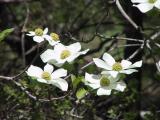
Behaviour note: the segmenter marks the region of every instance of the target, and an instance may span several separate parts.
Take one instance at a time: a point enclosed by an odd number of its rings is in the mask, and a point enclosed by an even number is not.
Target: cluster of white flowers
[[[37,79],[38,82],[49,84],[52,84],[56,86],[62,90],[63,91],[67,91],[68,87],[68,82],[67,84],[66,80],[65,80],[60,77],[65,77],[67,74],[67,70],[61,68],[57,70],[56,69],[53,73],[54,67],[52,65],[48,64],[47,63],[44,67],[44,70],[43,70],[40,68],[36,66],[31,65],[26,72],[28,75],[33,77]]]
[[[53,49],[48,49],[43,53],[40,56],[41,60],[45,63],[47,63],[44,67],[43,71],[41,68],[31,65],[26,72],[28,76],[30,76],[36,79],[37,79],[37,81],[42,83],[51,84],[57,87],[63,91],[67,91],[68,89],[68,84],[66,80],[61,77],[63,77],[67,76],[67,70],[60,68],[54,71],[53,72],[54,67],[50,64],[56,65],[54,66],[61,67],[65,62],[71,63],[78,57],[85,54],[90,50],[88,49],[83,51],[79,51],[81,50],[81,45],[79,42],[66,46],[61,43],[60,42],[59,36],[55,33],[51,33],[50,35],[47,35],[48,31],[47,27],[43,32],[43,30],[39,28],[34,31],[35,32],[31,31],[26,35],[33,36],[33,40],[39,43],[43,41],[47,40],[51,46],[55,46],[54,47]],[[98,58],[93,58],[93,60],[97,67],[101,68],[103,69],[101,73],[97,75],[86,73],[85,74],[85,79],[84,84],[94,89],[97,89],[97,95],[110,95],[112,90],[122,91],[126,88],[126,84],[121,80],[120,79],[120,75],[123,74],[130,74],[138,71],[134,68],[141,67],[142,65],[142,61],[135,62],[134,64],[127,60],[123,60],[120,62],[116,62],[114,58],[109,54],[108,53],[104,53],[102,60]]]
[[[127,60],[123,60],[120,62],[116,62],[114,58],[109,54],[108,53],[104,53],[102,59],[104,60],[102,60],[98,58],[93,58],[93,60],[97,67],[102,68],[103,70],[100,75],[95,75],[86,73],[85,75],[86,83],[84,84],[88,85],[94,89],[98,89],[97,91],[97,95],[109,95],[111,94],[111,90],[114,89],[120,91],[124,91],[125,87],[126,89],[126,84],[121,80],[120,79],[120,74],[130,74],[134,72],[137,72],[136,68],[135,70],[134,68],[143,66],[142,65],[142,61],[135,62],[134,64]]]
[[[60,42],[59,35],[55,33],[50,33],[50,35],[46,34],[48,33],[48,28],[45,28],[44,30],[40,28],[38,28],[33,31],[29,31],[29,34],[26,35],[31,36],[33,36],[33,40],[36,42],[40,43],[45,40],[47,40],[51,46],[53,46],[59,43]]]
[[[48,28],[46,28],[43,30],[40,28],[38,28],[34,30],[36,31],[30,31],[28,35],[27,33],[28,36],[32,36],[34,41],[38,43],[47,40],[50,45],[55,47],[53,48],[55,49],[48,49],[40,56],[43,62],[46,63],[47,63],[44,68],[44,70],[43,70],[39,67],[31,65],[26,72],[28,76],[30,76],[36,79],[37,79],[37,81],[42,83],[51,84],[59,88],[63,91],[67,91],[68,89],[68,84],[65,79],[60,78],[63,77],[67,76],[67,70],[61,68],[53,72],[53,66],[50,64],[52,64],[59,67],[63,65],[66,62],[70,63],[74,61],[77,57],[88,52],[89,49],[88,49],[84,51],[80,51],[81,49],[81,44],[77,42],[68,46],[63,45],[60,41],[59,35],[55,33],[51,33],[50,35],[46,34],[48,33]]]
[[[155,7],[159,9],[160,9],[160,0],[131,0],[133,4],[133,6],[137,7],[142,13],[145,13],[149,11]]]
[[[105,70],[101,72],[103,73],[101,74],[110,73],[111,76],[116,77],[117,77],[118,73],[130,74],[134,72],[137,72],[137,70],[132,68],[141,67],[142,63],[142,61],[135,62],[133,65],[130,61],[126,60],[122,60],[121,62],[116,62],[114,58],[109,54],[108,53],[104,53],[103,57],[101,58],[104,60],[102,60],[98,58],[93,58],[94,61],[97,66],[104,69]]]
[[[85,76],[85,80],[86,80],[85,84],[93,88],[94,89],[98,89],[97,91],[97,95],[109,95],[111,94],[111,90],[114,89],[120,91],[124,91],[125,87],[126,89],[126,85],[123,81],[119,81],[119,76],[118,76],[115,78],[114,78],[108,73],[107,75],[107,73],[102,75],[98,75],[90,74],[86,73]]]
[[[66,46],[60,43],[56,45],[55,44],[54,50],[50,49],[47,50],[40,56],[42,60],[44,63],[48,62],[55,65],[59,67],[63,65],[65,62],[72,63],[74,60],[75,59],[79,56],[87,53],[89,49],[83,51],[79,51],[81,50],[81,46],[80,43],[77,42],[77,43],[72,44],[68,46]]]

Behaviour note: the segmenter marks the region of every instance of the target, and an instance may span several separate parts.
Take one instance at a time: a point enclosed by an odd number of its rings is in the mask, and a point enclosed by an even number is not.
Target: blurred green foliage
[[[93,57],[100,57],[104,51],[108,51],[118,60],[123,59],[125,47],[118,47],[118,44],[122,46],[126,44],[126,40],[115,41],[115,48],[111,50],[109,49],[111,45],[112,40],[109,40],[105,43],[97,50],[83,59],[81,57],[72,64],[65,64],[63,67],[68,70],[68,72],[73,74],[68,80],[69,86],[69,90],[72,90],[69,95],[62,99],[55,100],[48,102],[41,102],[37,100],[36,101],[30,98],[16,85],[12,81],[0,80],[0,119],[3,120],[77,120],[81,119],[86,120],[137,120],[137,118],[139,111],[135,108],[137,100],[141,100],[141,110],[150,111],[150,114],[146,114],[143,118],[145,120],[159,120],[160,116],[159,111],[160,108],[159,103],[160,95],[159,97],[160,87],[159,89],[160,81],[160,75],[157,71],[153,58],[148,49],[144,49],[144,54],[143,58],[144,62],[142,70],[142,82],[141,98],[139,98],[139,94],[137,90],[137,83],[136,78],[134,79],[134,75],[129,80],[125,80],[128,86],[124,93],[113,91],[113,95],[100,97],[96,96],[96,91],[93,91],[84,85],[84,71],[95,74],[99,73],[99,69],[97,69],[95,65],[91,65],[79,74],[77,70],[87,63],[91,61]],[[125,37],[125,30],[128,25],[114,4],[109,4],[109,2],[105,0],[32,0],[26,3],[28,4],[22,3],[12,3],[3,5],[7,8],[2,11],[7,12],[6,17],[6,21],[0,20],[0,24],[7,28],[11,28],[0,32],[0,66],[1,66],[0,73],[1,75],[12,76],[20,72],[24,69],[22,66],[21,47],[19,47],[17,42],[11,45],[11,41],[18,41],[21,37],[21,32],[17,29],[13,31],[12,27],[21,29],[22,28],[27,15],[27,11],[26,7],[28,6],[29,10],[29,16],[25,31],[33,30],[37,27],[48,27],[50,31],[48,32],[55,32],[59,34],[61,39],[61,42],[67,45],[74,42],[71,38],[68,37],[70,34],[78,40],[80,40],[84,49],[89,48],[93,50],[99,47],[100,43],[106,41],[106,39],[97,37],[93,38],[93,40],[89,42],[84,42],[91,39],[95,33],[99,33],[105,36],[118,36]],[[61,91],[57,88],[53,86],[40,83],[24,74],[21,79],[16,80],[27,90],[40,99],[47,98],[47,99],[54,98],[66,95],[67,93]],[[148,39],[152,34],[160,29],[159,18],[160,14],[157,10],[153,10],[146,15],[144,15],[143,25],[145,30],[144,33],[144,38]],[[159,57],[160,49],[155,46],[152,46],[154,56],[158,59]],[[25,36],[25,41],[28,46],[25,48],[32,48],[35,43],[29,44],[32,40],[26,37]],[[33,64],[39,64],[43,67],[42,62],[37,61]],[[159,43],[159,37],[154,41]],[[126,0],[122,0],[123,4]],[[35,53],[31,58],[35,57]],[[3,39],[6,42],[1,42]],[[29,55],[25,58],[28,59]],[[13,35],[9,34],[13,32]],[[9,37],[11,39],[5,39]],[[154,42],[150,44],[154,45]],[[43,47],[49,47],[44,45]]]
[[[0,42],[5,39],[5,38],[9,36],[9,34],[10,34],[15,30],[12,28],[8,29],[7,29],[0,32]]]

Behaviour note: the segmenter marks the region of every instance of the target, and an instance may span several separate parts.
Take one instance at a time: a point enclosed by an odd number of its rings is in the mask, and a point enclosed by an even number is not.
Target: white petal
[[[120,75],[118,75],[114,78],[113,76],[109,75],[107,75],[109,80],[110,80],[110,82],[111,84],[116,82],[119,81],[120,77]]]
[[[44,38],[47,40],[51,40],[52,39],[51,36],[47,35],[43,35],[43,39]]]
[[[142,65],[142,60],[138,61],[128,67],[128,68],[132,68],[141,67]]]
[[[33,39],[34,41],[39,43],[45,40],[44,39],[42,36],[34,36]]]
[[[70,56],[71,57],[66,58],[67,62],[70,63],[74,61],[79,55],[80,57],[80,53],[77,53]]]
[[[72,54],[71,56],[67,58],[67,61],[70,63],[75,60],[75,59],[81,55],[85,54],[90,50],[88,49],[86,50]]]
[[[121,63],[123,69],[127,69],[132,63],[130,61],[126,60],[122,60]]]
[[[160,9],[160,0],[157,0],[154,4],[156,8]]]
[[[114,78],[116,78],[118,76],[118,72],[116,71],[108,71],[110,75]],[[106,73],[102,71],[102,74],[104,74]]]
[[[50,49],[47,49],[45,52],[40,55],[40,57],[44,63],[45,63],[53,59],[54,59],[54,51]]]
[[[56,79],[61,77],[65,77],[67,74],[67,70],[66,70],[62,68],[61,68],[57,70],[52,73],[52,79]]]
[[[55,45],[53,53],[53,60],[52,58],[49,62],[59,67],[63,65],[67,60],[67,58],[65,59],[61,59],[61,54],[63,50],[67,50],[67,49],[63,44],[59,43]]]
[[[113,68],[110,66],[102,60],[98,58],[93,58],[94,63],[98,66],[96,67],[104,68],[102,69],[110,70]]]
[[[29,36],[33,36],[35,35],[27,34],[25,35]]]
[[[61,79],[60,78],[55,80],[50,80],[50,83],[54,85],[63,91],[67,91],[68,89],[68,83],[65,81],[67,80]]]
[[[41,78],[41,76],[43,72],[44,71],[40,68],[36,66],[31,65],[26,72],[27,74],[27,75],[38,78]]]
[[[123,82],[117,82],[117,84],[115,90],[117,90],[123,92],[126,87],[126,84]]]
[[[52,46],[53,46],[59,43],[61,41],[55,41],[51,39],[52,40],[48,40],[49,44]]]
[[[132,3],[143,3],[148,2],[148,0],[131,0]]]
[[[31,36],[35,36],[35,32],[31,31],[28,32],[30,33],[25,35]]]
[[[114,83],[110,83],[110,85],[105,87],[102,87],[109,90],[115,89],[117,84],[115,83],[117,82],[112,82]],[[111,82],[111,81],[110,80],[110,82]]]
[[[115,59],[109,54],[108,53],[104,53],[103,57],[102,58],[107,64],[111,66],[115,63]]]
[[[43,32],[44,35],[47,34],[48,30],[48,28],[45,28]]]
[[[82,55],[86,54],[89,50],[90,49],[86,49],[86,50],[80,52],[78,52]]]
[[[94,84],[86,82],[85,81],[85,85],[87,85],[94,89],[96,89],[100,88],[100,85],[98,84]]]
[[[111,94],[111,90],[103,88],[99,88],[97,91],[97,95],[99,96],[102,95],[110,95]]]
[[[35,32],[33,31],[29,31],[29,33],[35,35]]]
[[[56,41],[52,40],[52,37],[48,35],[43,35],[44,38],[48,41],[51,46],[53,46],[59,43],[61,41]]]
[[[66,62],[61,62],[52,60],[48,62],[52,64],[53,64],[58,67],[60,67]]]
[[[66,47],[71,51],[74,52],[79,52],[81,49],[81,45],[78,41],[77,43],[72,44]]]
[[[111,76],[112,72],[114,72],[114,71],[110,72],[112,71],[102,71],[101,73],[102,75],[107,77],[110,81],[110,83],[113,83],[119,80],[120,76],[118,75],[112,75]],[[113,78],[113,76],[114,76],[114,77]]]
[[[154,6],[154,4],[146,3],[142,3],[137,5],[132,5],[138,8],[142,13],[145,13],[152,9]]]
[[[49,72],[51,74],[52,73],[54,68],[53,67],[52,65],[48,64],[47,63],[44,67],[44,71]]]
[[[98,75],[91,74],[85,73],[85,80],[90,83],[95,84],[101,85],[100,84],[100,76]]]
[[[40,79],[37,79],[38,82],[45,83],[49,83],[44,79],[39,78]]]
[[[132,65],[136,67],[141,67],[142,65],[142,60],[136,62]]]
[[[54,54],[55,56],[60,58],[60,55],[63,50],[68,50],[68,48],[62,44],[60,43],[54,46]]]
[[[131,74],[135,72],[137,72],[137,70],[133,69],[129,69],[120,71],[118,72],[126,74]]]

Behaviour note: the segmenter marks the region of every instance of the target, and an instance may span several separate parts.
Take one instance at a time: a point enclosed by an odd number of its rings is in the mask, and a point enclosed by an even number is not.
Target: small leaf
[[[79,83],[83,81],[84,78],[80,76],[76,77],[75,75],[71,75],[72,85],[73,85],[73,89],[76,89]]]
[[[84,88],[80,88],[76,93],[76,95],[77,99],[81,99],[85,96],[87,92]]]
[[[12,28],[4,30],[1,32],[0,33],[0,42],[4,40],[7,36],[10,36],[8,35],[14,31],[14,29]]]

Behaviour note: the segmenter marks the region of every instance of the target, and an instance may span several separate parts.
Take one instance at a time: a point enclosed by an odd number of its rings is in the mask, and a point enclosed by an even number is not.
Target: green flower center
[[[35,34],[38,36],[42,36],[43,34],[43,30],[41,28],[37,28],[36,30],[35,28]]]
[[[106,77],[102,76],[100,80],[100,85],[103,87],[111,85],[110,84],[110,80]]]
[[[43,72],[41,76],[42,76],[43,79],[47,80],[51,80],[51,74],[48,72]]]
[[[52,40],[57,41],[59,41],[59,35],[55,33],[51,33],[50,35],[52,38]]]
[[[61,59],[64,59],[70,56],[71,54],[72,53],[68,50],[63,50],[60,56]]]
[[[114,65],[113,63],[112,70],[117,71],[123,70],[122,69],[122,65],[120,63],[116,62]]]
[[[155,3],[157,1],[155,0],[148,0],[149,3]]]

